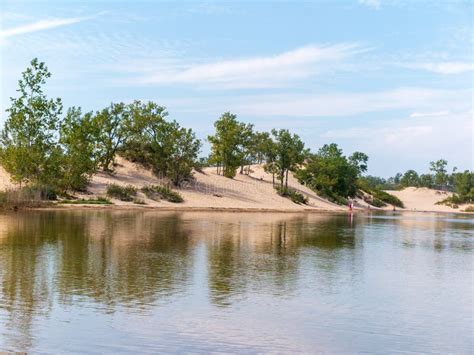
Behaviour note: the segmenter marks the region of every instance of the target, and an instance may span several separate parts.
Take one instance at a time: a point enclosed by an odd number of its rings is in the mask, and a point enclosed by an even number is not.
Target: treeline
[[[322,196],[341,204],[356,196],[367,199],[361,190],[375,196],[369,202],[381,206],[387,203],[402,206],[401,202],[382,190],[407,186],[424,186],[431,187],[435,184],[456,188],[459,195],[472,201],[473,191],[473,172],[446,174],[447,161],[440,160],[431,164],[432,173],[419,176],[412,170],[387,180],[370,176],[362,177],[367,170],[368,156],[360,151],[348,156],[335,144],[325,145],[316,152],[309,151],[299,136],[285,129],[257,132],[252,124],[239,122],[235,114],[226,112],[214,123],[215,133],[207,137],[212,150],[208,157],[198,159],[201,143],[192,130],[180,126],[176,121],[168,119],[168,114],[165,108],[153,102],[113,103],[97,112],[84,112],[78,107],[68,108],[65,113],[61,99],[48,99],[41,89],[51,75],[45,64],[34,59],[19,81],[19,97],[12,98],[6,121],[0,136],[0,163],[20,186],[46,186],[62,193],[85,190],[91,178],[99,169],[113,174],[117,154],[151,169],[156,175],[168,178],[171,183],[178,187],[183,181],[192,179],[193,169],[200,171],[205,165],[214,167],[217,173],[232,179],[238,174],[250,174],[252,164],[263,164],[265,171],[272,175],[274,187],[280,195],[288,197],[298,203],[306,203],[306,197],[288,186],[290,171],[299,182],[307,186]],[[154,196],[165,191],[152,191]]]
[[[202,144],[192,130],[181,127],[177,122],[168,120],[165,108],[152,102],[114,103],[99,111],[83,113],[80,108],[71,107],[63,114],[64,107],[60,99],[48,99],[41,89],[51,75],[44,63],[34,59],[19,81],[19,98],[11,98],[11,106],[7,111],[8,115],[0,137],[0,161],[13,180],[21,185],[42,185],[55,188],[62,192],[84,190],[93,174],[100,169],[110,172],[114,171],[114,160],[118,153],[130,160],[139,162],[159,174],[166,176],[176,185],[184,179],[190,178]]]
[[[256,163],[264,163],[264,170],[272,175],[274,186],[281,195],[288,196],[296,202],[304,202],[304,198],[288,187],[289,172],[293,173],[299,182],[309,187],[321,195],[339,203],[346,203],[346,198],[356,196],[357,188],[357,180],[367,169],[368,156],[360,152],[356,152],[347,158],[336,144],[325,145],[315,153],[311,153],[305,146],[299,136],[285,129],[262,132],[255,131],[253,125],[237,121],[236,115],[226,112],[215,123],[215,134],[208,137],[208,140],[211,144],[211,152],[207,164],[216,167],[217,173],[232,179],[240,169],[240,173],[249,173],[250,165]]]
[[[409,187],[423,187],[453,192],[454,196],[445,202],[462,203],[469,203],[474,202],[474,172],[467,170],[460,172],[455,166],[450,174],[447,169],[448,163],[446,159],[440,159],[429,163],[429,173],[418,174],[414,169],[407,170],[405,173],[398,173],[393,177],[386,179],[373,176],[365,176],[360,180],[360,184],[367,187],[382,190],[397,190]]]

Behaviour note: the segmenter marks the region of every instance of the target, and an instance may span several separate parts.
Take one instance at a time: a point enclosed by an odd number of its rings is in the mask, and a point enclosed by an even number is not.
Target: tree
[[[337,202],[341,202],[340,197],[346,198],[355,196],[357,189],[357,181],[361,167],[355,163],[354,159],[349,159],[344,156],[342,150],[338,148],[337,144],[324,145],[316,154],[310,154],[307,160],[306,166],[296,173],[299,181],[319,193]]]
[[[99,157],[97,147],[97,139],[99,132],[98,127],[94,124],[93,113],[90,112],[83,115],[80,108],[71,107],[68,111],[65,118],[61,123],[60,128],[60,137],[59,141],[62,149],[61,165],[60,180],[59,185],[64,191],[71,190],[84,190],[86,187],[92,174],[96,172],[99,164]]]
[[[110,106],[97,113],[94,119],[94,124],[100,128],[98,139],[101,147],[100,154],[100,166],[106,171],[112,172],[113,170],[114,160],[117,153],[127,142],[132,137],[134,133],[131,107],[126,105],[123,103],[112,103]]]
[[[357,170],[359,176],[363,173],[367,171],[368,165],[368,157],[365,153],[359,152],[354,152],[349,158],[348,160],[350,164],[354,166]]]
[[[165,108],[153,102],[144,103],[136,101],[127,108],[132,113],[132,120],[129,126],[132,134],[122,148],[122,152],[126,158],[138,162],[147,167],[152,169],[155,174],[163,175],[169,177],[173,183],[177,186],[184,180],[190,177],[198,155],[201,145],[200,141],[196,137],[192,130],[183,128],[175,121],[169,122],[164,119],[169,115]]]
[[[446,186],[448,179],[447,170],[446,168],[448,163],[447,161],[443,159],[438,159],[440,160],[430,162],[430,169],[434,174],[434,184],[442,186]]]
[[[418,187],[419,185],[419,177],[417,172],[413,170],[407,170],[401,179],[400,182],[401,185],[405,187],[413,186],[414,187]]]
[[[208,137],[208,141],[212,144],[210,161],[217,165],[218,174],[222,166],[222,172],[224,176],[231,178],[235,176],[239,166],[242,166],[249,148],[249,144],[253,127],[252,125],[242,123],[237,121],[237,116],[226,111],[214,124],[216,131],[214,135]]]
[[[1,152],[0,157],[2,165],[10,174],[13,180],[19,183],[48,183],[50,178],[58,168],[58,156],[60,152],[57,143],[57,130],[63,107],[60,99],[48,99],[43,92],[42,87],[51,74],[44,63],[35,58],[31,62],[29,67],[22,73],[22,77],[19,81],[19,98],[11,98],[11,106],[7,110],[8,116],[1,134],[0,140]]]
[[[285,182],[285,188],[288,189],[288,175],[289,171],[295,171],[299,165],[303,163],[307,152],[304,148],[304,144],[301,140],[298,135],[295,134],[291,135],[289,131],[285,129],[282,129],[278,131],[274,129],[272,133],[275,143],[275,152],[274,163],[278,170],[278,177],[280,181],[280,188],[283,189],[283,185]]]
[[[459,198],[460,202],[474,202],[474,172],[467,170],[463,172],[458,172],[453,174],[454,178],[454,182],[455,192]]]
[[[419,176],[419,184],[421,187],[432,188],[434,181],[433,176],[430,174],[423,174]]]
[[[192,176],[192,170],[195,165],[201,146],[201,142],[196,137],[194,133],[191,129],[181,128],[175,121],[172,123],[174,130],[174,136],[172,140],[172,145],[168,159],[167,168],[167,172],[174,185],[177,186],[184,180]]]

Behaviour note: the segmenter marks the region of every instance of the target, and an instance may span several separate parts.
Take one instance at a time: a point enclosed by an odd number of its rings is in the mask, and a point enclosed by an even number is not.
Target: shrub
[[[278,194],[283,197],[286,197],[290,199],[295,203],[300,204],[307,204],[308,202],[308,198],[294,189],[288,188],[281,188],[280,186],[276,186],[275,188]]]
[[[146,205],[146,202],[141,198],[136,197],[133,202],[135,204],[142,205]]]
[[[364,195],[364,196],[363,200],[367,203],[373,206],[378,208],[385,207],[386,205],[386,203],[385,203],[381,200],[372,196],[370,196]]]
[[[170,202],[176,203],[180,203],[184,201],[181,195],[177,192],[172,190],[169,186],[157,185],[147,186],[142,188],[141,191],[149,198],[156,201],[160,201],[160,198]]]
[[[375,200],[379,200],[383,203],[387,203],[397,207],[404,208],[403,202],[397,197],[386,192],[382,190],[376,189],[372,189],[368,188],[366,184],[363,183],[359,183],[359,188],[363,191],[373,196],[373,200],[376,204]],[[381,207],[385,206],[385,204],[382,206],[378,206],[374,204],[372,204],[376,207]]]
[[[464,210],[464,212],[474,212],[474,205],[471,205],[467,206]]]
[[[126,186],[121,186],[116,184],[112,184],[107,186],[107,196],[124,201],[129,202],[133,201],[137,193],[137,189],[134,187],[130,185]]]

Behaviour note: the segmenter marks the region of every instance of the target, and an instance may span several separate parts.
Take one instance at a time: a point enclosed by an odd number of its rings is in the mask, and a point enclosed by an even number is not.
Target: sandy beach
[[[308,198],[308,204],[304,205],[297,204],[288,199],[278,195],[272,185],[272,176],[264,171],[262,165],[252,165],[250,175],[238,174],[233,180],[217,174],[216,169],[211,167],[205,168],[200,172],[194,172],[194,179],[184,184],[178,190],[184,199],[183,203],[177,204],[162,200],[158,202],[147,198],[140,190],[137,197],[144,201],[145,205],[137,205],[132,202],[125,202],[112,198],[113,205],[109,206],[85,205],[61,205],[67,208],[111,208],[121,209],[139,207],[174,211],[178,210],[203,211],[249,211],[272,212],[346,212],[348,207],[335,204],[319,196],[309,188],[300,184],[291,174],[289,178],[289,186],[303,194]],[[115,171],[111,174],[100,172],[92,177],[87,194],[77,194],[78,198],[90,199],[106,195],[107,185],[116,184],[123,186],[131,185],[138,189],[144,186],[166,183],[166,179],[161,179],[148,170],[136,164],[119,157],[116,161]],[[467,206],[461,206],[457,209],[444,205],[436,205],[436,203],[452,195],[451,193],[423,188],[410,187],[399,191],[387,191],[403,201],[405,209],[397,208],[397,211],[459,213]],[[15,187],[6,171],[0,166],[0,190],[10,189]],[[369,209],[367,203],[360,199],[355,199],[355,210],[364,210]],[[371,206],[370,210],[393,210],[392,206],[377,208]]]

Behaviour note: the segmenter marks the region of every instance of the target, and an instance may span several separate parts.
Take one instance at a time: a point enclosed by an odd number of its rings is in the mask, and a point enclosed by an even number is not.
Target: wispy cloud
[[[7,38],[18,35],[36,32],[55,28],[69,25],[81,22],[92,18],[96,16],[91,16],[89,17],[81,17],[61,18],[57,18],[37,21],[35,22],[6,29],[0,31],[0,38]]]
[[[342,60],[357,53],[370,50],[353,43],[346,43],[337,45],[321,46],[310,45],[272,56],[226,60],[203,64],[189,65],[178,64],[176,68],[161,68],[156,72],[152,72],[157,68],[140,68],[145,74],[131,80],[137,84],[156,85],[185,84],[192,84],[200,86],[210,86],[224,88],[252,88],[275,87],[283,86],[289,82],[298,79],[307,78],[335,65]]]
[[[430,112],[414,112],[411,114],[410,115],[411,118],[428,117],[433,117],[446,116],[450,114],[450,111],[446,110],[442,110],[444,111]]]
[[[359,0],[358,3],[375,9],[379,9],[381,4],[381,1],[379,0]]]
[[[420,69],[440,74],[459,74],[474,71],[474,63],[470,62],[441,62],[439,63],[424,63],[403,65],[403,66],[414,69]]]

